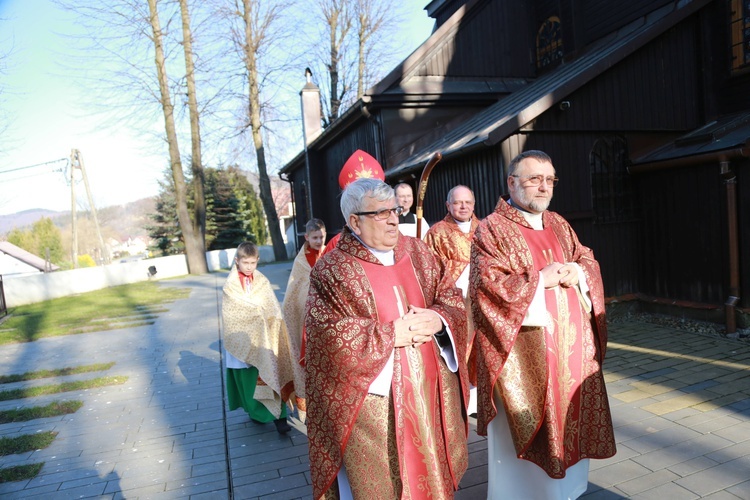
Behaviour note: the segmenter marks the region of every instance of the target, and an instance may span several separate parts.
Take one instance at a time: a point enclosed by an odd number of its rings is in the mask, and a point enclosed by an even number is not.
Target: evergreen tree
[[[235,195],[230,182],[230,173],[226,170],[206,169],[206,192],[211,194],[206,195],[207,212],[211,214],[207,216],[207,246],[209,250],[232,248],[237,246],[243,241],[251,239],[245,230],[239,209],[239,201]],[[211,222],[209,230],[209,218]]]
[[[208,250],[233,248],[243,241],[252,241],[262,245],[267,242],[268,235],[262,203],[245,174],[238,166],[230,166],[224,169],[205,168],[206,244]],[[152,249],[162,255],[170,255],[184,252],[184,245],[177,218],[175,200],[172,187],[171,175],[167,172],[164,180],[159,182],[161,190],[156,199],[155,213],[149,216],[154,223],[146,227],[149,235],[157,244]],[[188,184],[187,198],[189,208],[193,202],[193,193]]]
[[[179,254],[184,252],[184,244],[182,241],[182,235],[177,217],[175,196],[170,172],[165,172],[165,176],[164,180],[159,181],[160,191],[156,198],[156,204],[154,213],[149,215],[153,223],[145,227],[149,235],[156,244],[151,249],[163,256]]]
[[[250,237],[249,239],[257,244],[262,245],[266,244],[269,236],[262,202],[248,179],[246,174],[237,166],[229,166],[227,170],[233,191],[239,203],[237,215],[243,223],[243,227],[245,231]]]

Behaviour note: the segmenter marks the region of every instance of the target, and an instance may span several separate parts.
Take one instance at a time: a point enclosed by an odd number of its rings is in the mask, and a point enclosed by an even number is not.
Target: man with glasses
[[[572,228],[560,215],[547,210],[558,180],[550,157],[542,151],[526,151],[511,161],[507,181],[509,196],[499,200],[494,212],[480,222],[475,234],[471,254],[470,293],[478,354],[478,434],[488,436],[488,498],[517,499],[537,498],[541,499],[576,498],[586,491],[590,458],[608,458],[615,454],[615,440],[602,369],[607,340],[603,288],[599,266],[591,250],[581,244]]]
[[[449,274],[463,293],[469,315],[469,333],[467,337],[467,357],[470,386],[471,384],[468,414],[473,415],[476,411],[476,354],[472,348],[473,340],[473,328],[471,328],[470,305],[468,301],[468,284],[471,244],[474,233],[479,223],[478,219],[474,214],[475,199],[473,191],[465,185],[456,185],[447,193],[446,206],[448,213],[445,218],[431,227],[425,236],[424,241],[434,254],[443,273]]]
[[[373,156],[362,150],[359,149],[352,153],[341,169],[338,180],[341,191],[352,182],[361,178],[371,178],[385,180],[385,174],[380,164]],[[332,250],[336,245],[341,235],[341,231],[333,236],[325,246],[322,253],[322,255]]]
[[[402,211],[390,186],[376,179],[358,179],[344,189],[340,206],[347,224],[335,249],[322,256],[311,272],[306,318],[307,346],[306,354],[309,449],[314,498],[452,498],[468,465],[466,402],[468,394],[466,363],[466,312],[461,294],[450,277],[441,275],[438,263],[422,241],[399,234],[398,215]]]

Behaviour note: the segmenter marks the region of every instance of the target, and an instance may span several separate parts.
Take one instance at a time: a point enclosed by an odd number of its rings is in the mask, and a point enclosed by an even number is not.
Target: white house
[[[59,266],[54,265],[39,257],[6,241],[0,241],[0,274],[4,277],[14,277],[41,273],[60,270]]]

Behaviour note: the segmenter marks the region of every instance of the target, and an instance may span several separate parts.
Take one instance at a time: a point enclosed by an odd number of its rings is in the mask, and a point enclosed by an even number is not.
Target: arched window
[[[563,59],[563,46],[562,29],[559,17],[555,16],[551,16],[542,23],[537,33],[536,42],[536,66],[538,70],[549,68],[557,65]]]
[[[596,223],[606,223],[630,221],[635,220],[637,216],[634,191],[631,177],[627,170],[629,161],[627,140],[620,136],[607,136],[597,140],[594,144],[589,156],[591,180],[592,200]]]
[[[730,13],[731,53],[730,58],[732,71],[746,70],[750,65],[750,0],[729,0]]]

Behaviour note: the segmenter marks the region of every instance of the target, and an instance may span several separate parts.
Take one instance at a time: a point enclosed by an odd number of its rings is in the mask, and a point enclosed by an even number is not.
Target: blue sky
[[[0,137],[0,215],[31,209],[70,210],[70,186],[62,172],[56,172],[66,166],[64,161],[38,167],[26,168],[33,165],[69,157],[72,148],[80,149],[83,157],[95,204],[99,207],[120,204],[158,194],[158,183],[166,166],[166,147],[159,151],[143,139],[141,131],[104,122],[101,116],[84,107],[81,92],[68,78],[70,69],[58,64],[64,57],[67,39],[57,33],[74,31],[76,27],[69,14],[61,11],[51,0],[0,0],[0,124],[7,124]],[[409,17],[410,29],[405,30],[401,58],[405,57],[430,35],[433,23],[424,10],[427,0],[407,0],[404,5]],[[79,202],[87,206],[83,184],[76,184]]]

